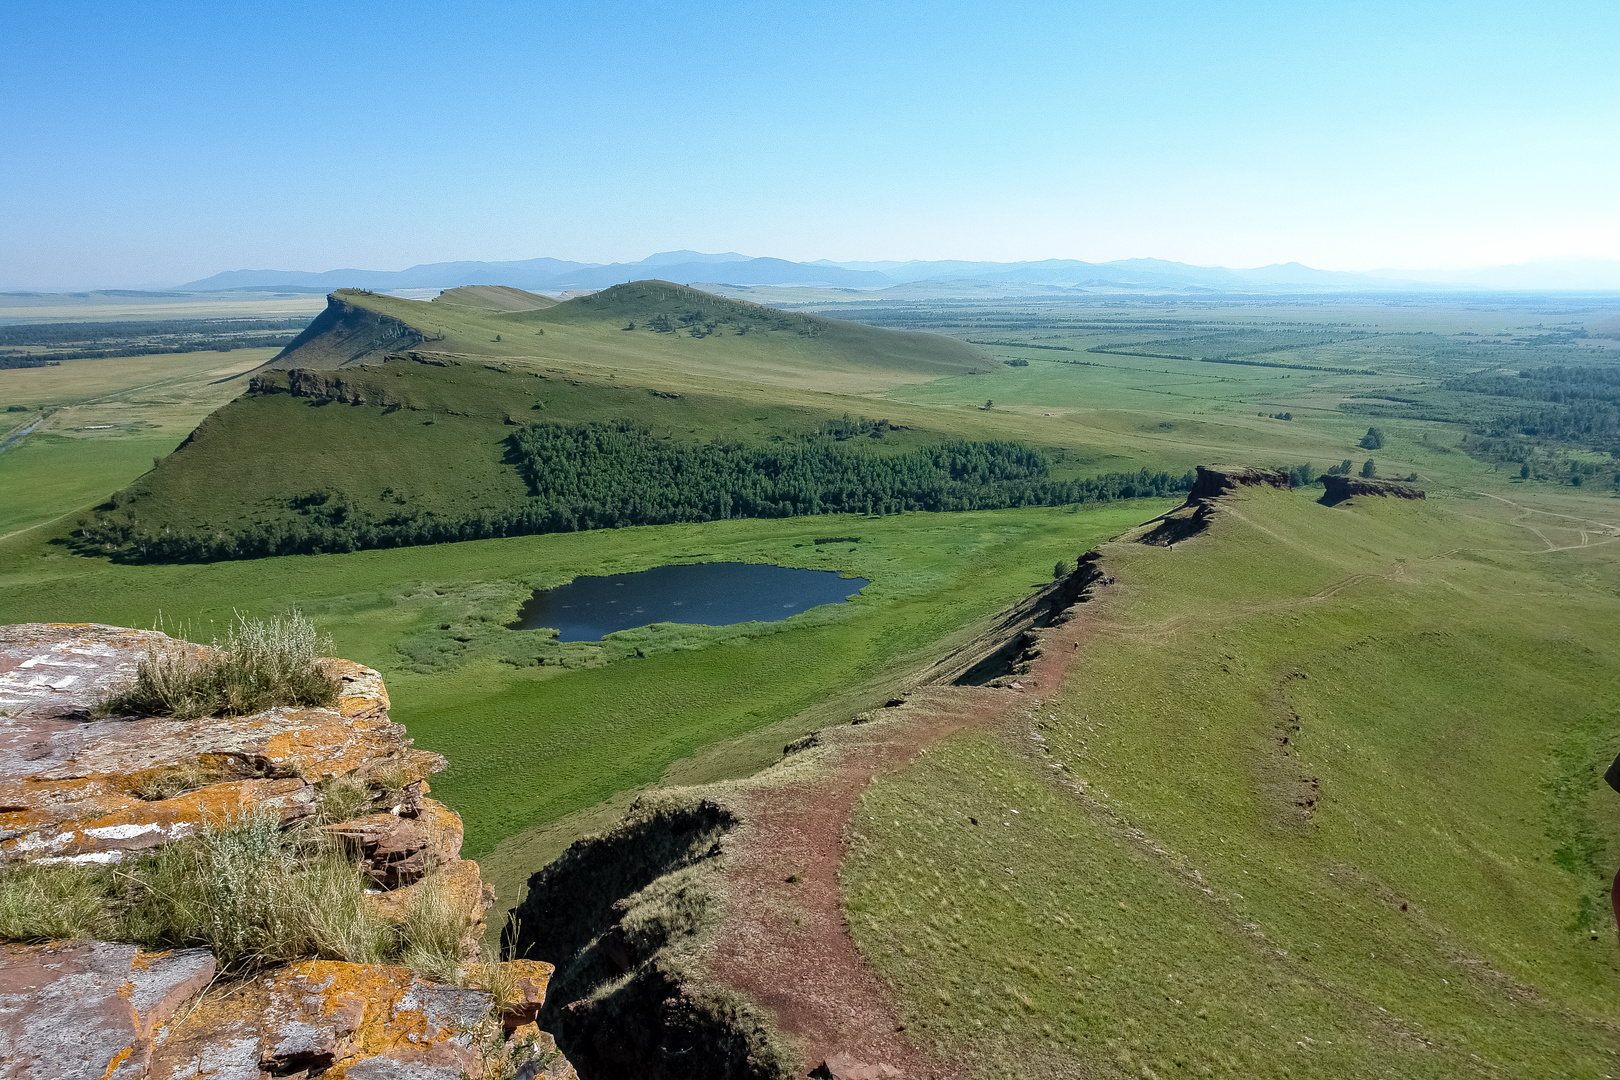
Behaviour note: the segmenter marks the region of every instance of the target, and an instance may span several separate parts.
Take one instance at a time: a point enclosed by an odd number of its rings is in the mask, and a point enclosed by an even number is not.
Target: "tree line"
[[[509,435],[508,456],[530,488],[523,504],[456,515],[395,504],[380,512],[334,492],[307,493],[288,501],[288,516],[224,531],[199,532],[145,527],[135,519],[101,518],[81,522],[77,540],[87,549],[134,562],[205,561],[399,546],[602,528],[751,517],[773,518],[826,513],[888,514],[909,511],[958,511],[1095,503],[1187,492],[1195,474],[1141,471],[1067,480],[1051,478],[1045,455],[1023,443],[951,441],[898,453],[877,453],[838,437],[814,436],[783,446],[755,447],[718,443],[681,443],[663,439],[631,421],[575,424],[540,422]]]

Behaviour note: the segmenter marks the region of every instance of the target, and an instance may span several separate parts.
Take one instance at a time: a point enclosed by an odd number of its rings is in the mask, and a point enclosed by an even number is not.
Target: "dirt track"
[[[731,845],[723,880],[729,916],[705,957],[709,973],[775,1012],[782,1031],[801,1042],[806,1070],[839,1053],[869,1065],[885,1064],[914,1080],[972,1075],[955,1063],[936,1060],[915,1044],[900,1027],[889,993],[852,944],[842,912],[838,871],[847,853],[849,820],[860,794],[877,774],[903,768],[929,745],[964,729],[994,726],[1037,703],[1045,691],[1058,686],[1080,654],[1088,629],[1103,605],[1093,597],[1070,623],[1039,631],[1043,651],[1028,674],[1017,677],[1024,689],[944,685],[921,686],[901,706],[880,710],[873,722],[822,733],[829,746],[815,767],[774,783],[748,786],[737,801],[744,823]]]

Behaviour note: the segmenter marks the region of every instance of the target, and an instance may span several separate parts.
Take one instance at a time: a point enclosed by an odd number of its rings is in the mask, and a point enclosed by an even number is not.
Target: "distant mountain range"
[[[939,282],[941,294],[960,294],[968,281],[1002,293],[1010,286],[1129,292],[1309,293],[1380,292],[1438,289],[1620,290],[1620,260],[1554,260],[1463,272],[1382,272],[1366,274],[1319,270],[1294,262],[1249,269],[1198,266],[1156,259],[1130,259],[1093,263],[1068,259],[1009,263],[954,261],[866,262],[805,262],[681,250],[656,254],[635,263],[592,264],[545,258],[505,262],[454,262],[423,264],[399,271],[346,269],[321,272],[250,270],[224,272],[177,287],[189,291],[370,289],[376,291],[453,288],[468,285],[503,285],[535,292],[600,289],[630,281],[655,278],[683,283],[711,282],[737,286],[801,286],[867,290]]]

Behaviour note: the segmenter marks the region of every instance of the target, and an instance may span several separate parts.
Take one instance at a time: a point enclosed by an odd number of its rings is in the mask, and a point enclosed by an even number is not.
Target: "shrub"
[[[1361,448],[1373,450],[1381,449],[1383,445],[1384,434],[1380,428],[1370,427],[1358,444]]]
[[[313,623],[296,610],[283,617],[251,620],[239,615],[223,641],[216,640],[210,650],[201,650],[183,643],[153,644],[138,664],[135,685],[104,700],[97,710],[103,714],[135,713],[191,719],[216,715],[244,715],[275,706],[329,706],[338,699],[338,681],[320,665],[319,656],[331,650],[331,640],[318,636]]]
[[[34,862],[0,868],[0,940],[43,941],[77,937],[132,942],[149,949],[207,946],[224,970],[236,972],[311,957],[362,963],[401,963],[437,981],[459,981],[463,946],[471,924],[437,874],[431,874],[411,893],[399,924],[388,921],[365,901],[368,882],[355,856],[336,841],[307,826],[284,829],[276,813],[259,813],[204,825],[195,836],[170,842],[115,866]]]
[[[223,968],[236,970],[312,957],[367,963],[385,963],[402,955],[399,932],[364,903],[366,882],[356,862],[336,844],[308,829],[283,830],[277,814],[262,813],[205,825],[195,837],[168,843],[119,870],[123,909],[112,932],[116,939],[134,941],[148,948],[210,947]]]
[[[1372,478],[1376,476],[1376,467],[1373,459],[1369,458],[1364,463],[1360,471],[1360,476],[1364,478]]]
[[[119,875],[126,880],[129,905],[121,920],[120,935],[152,949],[206,945],[224,968],[250,967],[317,955],[348,959],[339,943],[322,940],[334,920],[345,923],[345,910],[357,907],[364,892],[357,870],[349,863],[346,882],[325,865],[326,853],[309,853],[314,857],[301,861],[297,837],[283,832],[276,814],[252,814],[239,819],[205,825],[195,838],[164,844]]]

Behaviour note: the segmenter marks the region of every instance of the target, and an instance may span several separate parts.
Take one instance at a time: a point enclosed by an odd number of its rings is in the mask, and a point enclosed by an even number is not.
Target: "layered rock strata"
[[[273,708],[248,716],[185,721],[162,717],[100,716],[96,705],[133,679],[140,659],[151,649],[201,649],[159,633],[91,624],[28,624],[0,628],[0,873],[19,862],[110,863],[194,833],[206,823],[253,813],[275,813],[288,826],[315,819],[324,783],[359,780],[366,803],[352,820],[320,826],[346,846],[373,884],[366,901],[386,920],[399,923],[419,890],[438,889],[469,923],[462,982],[505,986],[499,1013],[490,992],[430,981],[404,967],[312,959],[243,977],[222,975],[206,948],[148,954],[133,945],[94,941],[0,944],[0,1080],[64,1077],[247,1080],[293,1075],[368,1080],[444,1080],[491,1075],[489,1061],[523,1057],[533,1077],[557,1080],[574,1075],[549,1038],[534,1027],[553,969],[546,962],[512,961],[492,979],[473,959],[492,894],[474,861],[461,859],[462,822],[452,810],[428,797],[428,776],[446,766],[441,756],[414,748],[403,727],[389,719],[389,698],[377,671],[341,659],[322,662],[342,682],[338,702],[330,708]]]
[[[1388,497],[1417,500],[1426,500],[1424,490],[1413,487],[1409,483],[1339,475],[1323,475],[1322,480],[1326,492],[1319,501],[1326,505],[1336,505],[1358,495]]]

